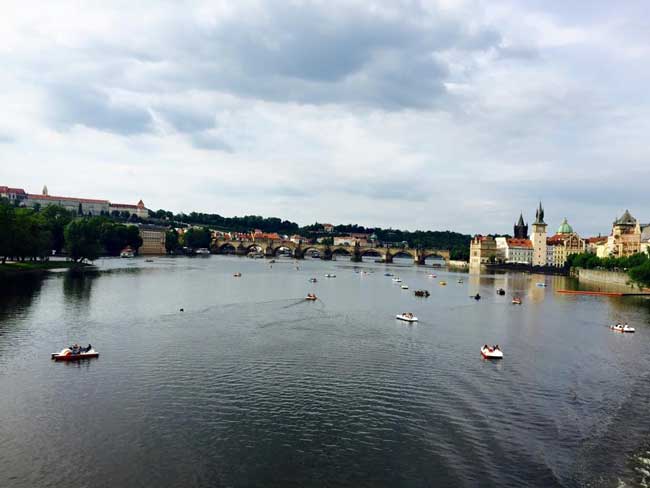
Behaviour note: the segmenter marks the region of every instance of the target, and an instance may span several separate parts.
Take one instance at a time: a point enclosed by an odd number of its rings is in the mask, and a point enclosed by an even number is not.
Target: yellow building
[[[497,253],[496,243],[493,237],[487,236],[476,235],[472,240],[470,244],[470,262],[469,260],[470,267],[480,267],[480,265],[494,261]]]
[[[146,255],[161,255],[166,254],[166,233],[167,229],[165,227],[161,227],[149,225],[141,225],[139,228],[139,232],[142,239],[143,243],[139,250],[139,254]]]

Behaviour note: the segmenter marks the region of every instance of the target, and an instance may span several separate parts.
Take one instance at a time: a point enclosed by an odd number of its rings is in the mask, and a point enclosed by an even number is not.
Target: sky
[[[644,2],[526,0],[521,2],[488,0],[290,1],[58,1],[3,0],[0,23],[0,183],[38,194],[46,183],[51,194],[106,199],[124,204],[143,199],[148,208],[179,212],[202,211],[229,216],[250,214],[282,217],[305,225],[316,221],[409,229],[452,230],[471,234],[510,232],[521,211],[530,222],[541,199],[551,232],[566,218],[581,235],[608,234],[613,220],[627,208],[642,222],[650,221],[647,193],[650,171],[650,7]]]

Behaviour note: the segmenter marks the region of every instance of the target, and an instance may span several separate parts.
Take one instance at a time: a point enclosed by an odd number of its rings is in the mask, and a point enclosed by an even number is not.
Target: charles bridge
[[[211,252],[217,254],[226,254],[247,255],[252,252],[261,253],[270,258],[277,256],[282,251],[289,251],[295,259],[304,259],[305,254],[316,251],[320,254],[320,258],[324,260],[331,260],[333,256],[338,255],[350,256],[353,262],[361,262],[364,256],[375,256],[387,263],[392,263],[394,257],[410,257],[417,264],[423,265],[428,257],[437,257],[449,261],[450,257],[449,250],[433,249],[383,247],[352,245],[337,245],[297,243],[286,240],[263,239],[239,240],[232,240],[224,238],[218,238],[212,241]]]

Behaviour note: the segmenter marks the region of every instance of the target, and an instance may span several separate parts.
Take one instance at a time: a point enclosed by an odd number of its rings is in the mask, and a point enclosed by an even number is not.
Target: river
[[[102,260],[94,273],[0,276],[0,487],[68,486],[119,487],[137,486],[314,487],[318,486],[389,487],[405,486],[594,487],[642,486],[650,457],[650,300],[640,297],[565,296],[554,291],[577,286],[570,278],[511,273],[478,275],[408,265],[309,260],[276,262],[224,256]],[[73,364],[52,362],[49,354],[73,342],[93,344],[100,353],[99,359]],[[485,343],[499,343],[505,356],[501,362],[482,361],[478,350]],[[607,329],[611,321],[626,321],[637,328],[636,334],[619,334]],[[421,320],[412,325],[393,319],[400,312],[413,311]],[[411,289],[402,291],[385,273],[398,274]],[[524,297],[521,307],[509,303],[514,292]],[[429,289],[429,298],[415,298],[414,289]],[[310,290],[320,297],[315,303],[303,300]],[[507,296],[497,296],[497,287],[506,288]],[[477,292],[484,298],[478,302],[469,297]]]

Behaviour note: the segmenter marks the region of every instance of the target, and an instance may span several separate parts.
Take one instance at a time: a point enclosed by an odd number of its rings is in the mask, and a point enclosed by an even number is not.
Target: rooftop
[[[88,203],[109,204],[108,200],[91,199],[83,198],[70,197],[58,196],[54,196],[38,194],[29,194],[26,196],[30,199],[38,200],[57,201],[66,200],[75,202],[80,203]]]

